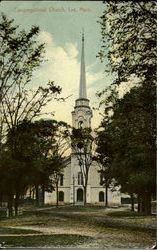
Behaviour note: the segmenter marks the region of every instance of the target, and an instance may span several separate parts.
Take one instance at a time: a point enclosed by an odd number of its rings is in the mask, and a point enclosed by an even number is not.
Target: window
[[[82,172],[78,172],[78,185],[83,185],[83,177]]]
[[[60,175],[60,186],[63,186],[63,175]]]
[[[79,121],[79,128],[82,128],[83,122],[84,121]]]
[[[83,190],[79,188],[77,191],[77,200],[78,202],[82,202],[83,200]]]
[[[58,196],[59,200],[60,201],[64,201],[64,192],[63,191],[59,191],[59,198]]]
[[[99,202],[104,202],[104,193],[105,192],[101,191],[99,193]]]
[[[104,174],[102,173],[100,173],[100,185],[103,185],[104,183]]]

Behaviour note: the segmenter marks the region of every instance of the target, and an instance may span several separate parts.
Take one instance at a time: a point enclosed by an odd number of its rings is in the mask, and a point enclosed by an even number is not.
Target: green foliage
[[[155,193],[155,101],[155,80],[155,74],[156,62],[155,64],[156,48],[155,33],[156,27],[155,8],[156,4],[155,1],[141,2],[130,1],[128,2],[104,1],[105,5],[105,9],[100,21],[102,38],[102,47],[99,56],[103,61],[107,53],[111,72],[115,73],[115,79],[111,87],[107,89],[108,95],[107,99],[100,101],[104,108],[104,118],[101,124],[97,139],[99,158],[106,167],[109,161],[109,175],[116,180],[116,184],[121,185],[121,190],[130,194],[134,193],[143,200],[145,212],[150,212],[150,196]],[[123,96],[119,97],[119,86],[124,90]],[[125,88],[126,83],[132,85],[127,92]],[[105,91],[98,94],[102,99]]]
[[[111,71],[117,73],[117,77],[115,83],[119,84],[123,81],[127,81],[128,77],[133,74],[140,78],[144,77],[154,83],[154,78],[151,77],[155,75],[156,69],[156,34],[156,1],[140,1],[131,1],[127,2],[123,1],[104,1],[105,5],[104,11],[100,21],[101,28],[102,42],[102,47],[99,56],[103,61],[106,56],[106,50],[109,62],[112,66],[110,67]]]
[[[62,168],[64,167],[63,162],[62,155],[59,154],[59,147],[63,146],[59,144],[58,137],[64,137],[65,135],[63,132],[61,135],[60,127],[64,125],[60,121],[59,123],[55,120],[40,120],[33,123],[26,121],[22,122],[17,128],[12,130],[8,135],[8,140],[7,144],[13,155],[13,158],[20,162],[25,162],[23,163],[28,164],[27,168],[29,168],[27,174],[31,180],[33,177],[33,183],[42,184],[47,184],[51,183],[50,177],[53,173],[57,171],[59,173]],[[67,125],[65,123],[63,128],[67,129]]]
[[[39,121],[32,123],[32,119],[36,119],[42,114],[42,110],[52,99],[59,100],[58,96],[61,92],[61,88],[55,85],[53,81],[49,81],[47,85],[43,86],[37,86],[33,91],[32,88],[31,82],[33,74],[38,68],[44,60],[44,44],[39,43],[37,39],[40,29],[36,26],[32,26],[29,31],[19,29],[19,26],[14,26],[14,20],[9,20],[4,14],[0,14],[0,41],[1,45],[0,58],[0,109],[1,113],[0,122],[0,177],[1,181],[0,188],[0,192],[7,197],[6,199],[10,207],[10,216],[12,207],[14,194],[16,193],[15,203],[17,207],[19,196],[23,194],[29,185],[36,185],[43,184],[48,186],[52,185],[49,176],[52,174],[55,163],[53,157],[58,151],[58,162],[61,162],[61,155],[58,150],[60,144],[56,141],[59,125],[54,121]],[[4,186],[8,186],[5,191]]]
[[[21,121],[26,120],[31,120],[41,115],[42,108],[49,102],[53,99],[57,99],[58,94],[60,94],[61,90],[60,86],[55,86],[54,82],[50,81],[45,87],[37,86],[36,89],[32,90],[31,82],[32,76],[35,70],[40,66],[44,59],[44,44],[40,44],[37,39],[39,32],[39,27],[33,25],[29,31],[19,30],[19,27],[14,25],[14,20],[10,20],[3,14],[1,14],[0,19],[0,41],[1,45],[0,58],[0,99],[1,117],[0,124],[1,128],[0,133],[0,142],[6,134],[6,129],[11,129],[16,127]]]
[[[4,149],[1,153],[0,174],[0,191],[7,200],[9,196],[13,197],[13,196],[18,194],[18,200],[21,195],[25,194],[29,187],[38,189],[38,187],[42,185],[43,191],[52,191],[55,185],[54,176],[59,176],[62,172],[65,166],[64,161],[63,148],[66,149],[65,144],[65,139],[69,136],[67,131],[69,127],[66,123],[62,122],[58,122],[54,120],[41,120],[32,122],[25,120],[17,126],[8,132],[7,142]]]
[[[71,140],[72,138],[72,147],[74,147],[79,150],[84,150],[86,153],[89,149],[89,152],[92,145],[93,139],[93,138],[91,134],[91,128],[83,128],[83,129],[81,128],[77,129],[73,128],[72,135]]]

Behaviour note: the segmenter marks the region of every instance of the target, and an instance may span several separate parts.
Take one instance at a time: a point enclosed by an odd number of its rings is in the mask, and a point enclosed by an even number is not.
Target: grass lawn
[[[147,216],[139,215],[136,213],[131,213],[127,208],[114,208],[106,209],[103,207],[63,207],[57,208],[53,207],[37,208],[26,209],[23,214],[18,217],[9,219],[0,218],[0,243],[5,242],[5,247],[43,247],[47,246],[54,247],[61,247],[59,246],[68,247],[88,247],[92,248],[96,247],[111,248],[130,248],[147,249],[153,246],[155,242],[155,216]]]
[[[5,245],[5,247],[20,247],[18,246],[25,247],[57,247],[61,246],[65,247],[69,246],[73,246],[73,247],[88,241],[89,239],[90,241],[90,237],[78,235],[56,234],[58,235],[44,235],[22,236],[15,237],[15,236],[0,237],[0,242],[6,242]]]
[[[0,235],[8,235],[12,234],[10,235],[25,234],[35,234],[35,233],[39,234],[40,232],[34,230],[26,229],[13,228],[9,227],[11,228],[7,227],[1,227],[0,230]]]

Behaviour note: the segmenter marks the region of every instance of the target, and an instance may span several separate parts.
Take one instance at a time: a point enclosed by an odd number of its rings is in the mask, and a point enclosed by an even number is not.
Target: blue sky
[[[102,14],[104,6],[101,1],[84,1],[86,2],[78,1],[33,1],[9,1],[1,3],[1,11],[5,13],[10,18],[14,18],[16,24],[20,25],[20,29],[24,29],[28,30],[34,24],[40,27],[39,41],[46,43],[46,59],[48,59],[34,75],[32,82],[34,88],[39,84],[44,84],[49,80],[55,80],[56,84],[61,86],[63,90],[62,93],[63,96],[70,96],[66,102],[58,104],[51,102],[45,111],[56,111],[55,118],[59,120],[63,120],[71,124],[71,112],[74,106],[74,102],[78,97],[80,66],[81,37],[82,27],[85,32],[85,57],[87,77],[87,94],[92,107],[96,104],[96,100],[95,93],[106,87],[111,82],[111,78],[104,73],[105,67],[105,63],[102,64],[96,56],[100,49],[101,42],[100,27],[97,21]],[[99,123],[100,119],[97,113],[94,113],[93,123],[95,128]]]

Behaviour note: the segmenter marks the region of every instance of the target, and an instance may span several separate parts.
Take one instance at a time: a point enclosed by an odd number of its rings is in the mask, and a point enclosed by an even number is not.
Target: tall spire
[[[80,79],[79,94],[79,99],[87,99],[86,86],[86,80],[85,65],[84,50],[84,30],[82,33],[82,47],[81,60],[80,75]]]
[[[75,100],[75,101],[74,111],[72,111],[72,123],[74,128],[81,128],[79,127],[86,128],[91,127],[91,125],[92,111],[89,105],[89,99],[87,99],[86,88],[86,82],[85,69],[84,50],[84,32],[82,32],[82,46],[81,61],[80,80],[79,94],[79,98]]]

